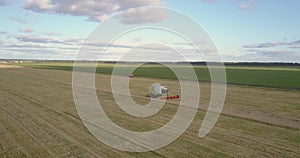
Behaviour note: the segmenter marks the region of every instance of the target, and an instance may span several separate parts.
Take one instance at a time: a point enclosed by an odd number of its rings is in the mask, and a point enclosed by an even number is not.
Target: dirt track
[[[23,68],[19,66],[9,65],[0,64],[0,69],[7,68]]]
[[[233,157],[295,157],[299,156],[300,133],[299,129],[286,128],[283,124],[293,121],[299,120],[299,91],[292,91],[264,88],[259,88],[236,86],[229,86],[224,111],[227,115],[222,115],[216,126],[207,137],[199,139],[198,134],[199,127],[204,114],[203,110],[198,112],[194,121],[189,129],[177,140],[168,146],[152,152],[140,153],[132,153],[115,150],[100,142],[91,135],[83,125],[77,114],[72,96],[71,81],[71,72],[23,68],[24,69],[0,69],[0,157],[133,157]],[[175,106],[170,106],[164,110],[166,114],[145,119],[137,119],[126,115],[112,103],[111,92],[102,90],[109,89],[109,75],[97,75],[97,87],[100,99],[104,101],[104,107],[108,116],[122,126],[134,130],[158,128],[170,120],[174,114]],[[132,94],[141,96],[144,92],[142,87],[154,82],[165,82],[158,79],[135,78],[131,84],[133,89]],[[204,110],[209,98],[209,86],[201,83],[203,100],[201,105]],[[176,93],[176,82],[167,85],[174,88],[173,93]],[[135,101],[144,102],[137,97]]]

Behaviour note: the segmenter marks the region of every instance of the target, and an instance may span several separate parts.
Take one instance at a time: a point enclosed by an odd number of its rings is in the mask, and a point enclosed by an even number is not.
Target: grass
[[[296,89],[300,89],[300,69],[297,67],[266,67],[244,66],[230,66],[226,68],[227,83],[232,84],[255,86],[270,87],[277,88]],[[171,79],[177,79],[175,74],[168,68],[160,65],[143,65],[135,70],[134,74],[137,76],[146,77],[160,78]],[[23,66],[35,68],[49,69],[73,71],[73,63],[26,63],[21,65]],[[199,81],[210,82],[210,78],[209,69],[204,66],[193,66]],[[99,64],[96,70],[97,73],[102,73],[111,74],[113,70],[113,64]],[[179,69],[183,71],[187,68],[181,67],[179,65]],[[89,67],[89,64],[83,64],[83,67]],[[131,67],[128,65],[124,65],[124,69]],[[217,66],[214,70],[218,70]]]

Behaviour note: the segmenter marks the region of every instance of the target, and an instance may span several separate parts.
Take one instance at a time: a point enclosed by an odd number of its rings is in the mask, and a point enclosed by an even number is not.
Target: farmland
[[[227,66],[226,69],[227,79],[227,83],[234,84],[243,85],[258,86],[278,88],[296,89],[300,89],[300,67],[276,67],[242,66]],[[153,65],[144,65],[135,70],[135,75],[138,76],[155,78],[176,79],[175,74],[171,70],[166,67],[159,65]],[[73,71],[73,63],[49,63],[30,63],[20,64],[23,66],[35,68],[49,69]],[[199,81],[205,82],[210,81],[210,76],[208,68],[205,66],[194,66],[195,71]],[[113,64],[98,64],[97,73],[102,73],[111,74],[113,68]],[[182,67],[183,71],[186,68]],[[87,63],[85,66],[89,66]]]
[[[226,100],[221,116],[212,131],[205,138],[198,138],[198,132],[210,99],[210,81],[208,69],[202,66],[195,66],[201,89],[200,107],[191,125],[185,133],[172,143],[165,147],[154,151],[138,153],[120,151],[112,148],[99,141],[88,132],[81,121],[76,110],[72,94],[72,63],[28,63],[17,65],[25,67],[0,67],[0,157],[299,157],[300,153],[300,72],[299,68],[278,67],[274,68],[262,67],[227,67],[228,82]],[[112,66],[108,64],[103,64],[98,67],[96,77],[96,88],[98,97],[107,115],[117,124],[125,128],[135,131],[146,131],[159,128],[169,121],[177,110],[177,101],[168,101],[164,108],[156,115],[145,118],[138,118],[130,116],[120,109],[115,102],[113,96],[110,91],[111,87],[110,83]],[[130,91],[135,101],[142,104],[147,103],[150,99],[142,97],[147,93],[149,85],[158,82],[165,84],[174,94],[180,93],[179,84],[174,75],[169,69],[155,65],[145,65],[135,71],[136,78],[130,80]]]

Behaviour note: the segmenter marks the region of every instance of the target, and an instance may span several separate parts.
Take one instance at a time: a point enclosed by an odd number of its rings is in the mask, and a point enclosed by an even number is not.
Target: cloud
[[[161,21],[166,18],[166,11],[165,13],[164,9],[158,8],[147,7],[144,7],[142,8],[137,8],[126,10],[125,13],[120,16],[119,15],[120,21],[124,24],[137,24],[148,23],[152,23],[156,22]]]
[[[83,39],[69,39],[55,38],[55,36],[47,36],[44,34],[26,34],[24,35],[18,35],[14,37],[17,40],[24,43],[28,43],[45,44],[55,44],[66,45],[70,45],[74,46],[77,45],[81,45]],[[88,43],[85,43],[85,45],[97,47],[103,47],[107,45],[106,43],[96,42],[92,42]],[[126,46],[120,45],[115,45],[115,47],[124,47]]]
[[[300,46],[300,40],[295,40],[297,41],[283,42],[275,42],[261,43],[257,44],[243,45],[242,47],[247,49],[260,48],[270,48],[279,47],[290,46],[288,47]]]
[[[19,35],[15,37],[18,40],[24,42],[39,43],[56,43],[56,44],[64,42],[62,41],[64,40],[51,38],[45,36],[29,35]]]
[[[8,0],[0,0],[0,6],[3,6],[9,4],[10,1]]]
[[[27,21],[18,17],[14,16],[11,16],[10,19],[16,22],[23,24],[27,23]]]
[[[72,47],[76,46],[80,46],[83,41],[83,39],[67,39],[55,38],[55,36],[49,36],[33,34],[27,34],[23,35],[18,35],[14,37],[15,39],[24,45],[28,45],[32,46],[32,44],[38,44],[36,45],[45,44],[54,44],[56,48],[58,45],[63,46],[72,46]],[[94,48],[99,50],[99,49],[107,46],[107,43],[95,42],[85,42],[84,44],[87,46],[94,47]],[[132,45],[123,43],[125,44],[120,43],[116,44],[115,44],[116,43],[109,45],[109,47],[118,48],[131,48],[134,46]],[[12,46],[10,45],[5,45],[8,46]],[[19,46],[21,46],[20,43]]]
[[[87,16],[89,21],[96,21],[101,22],[105,20],[109,16],[119,11],[137,7],[150,6],[162,6],[162,3],[158,0],[109,0],[111,1],[105,0],[87,0],[83,1],[77,0],[63,0],[65,1],[59,0],[27,0],[24,7],[26,10],[30,10],[35,12],[44,13],[60,14],[64,15],[79,16]],[[144,13],[149,14],[149,12],[141,11],[142,10],[137,10],[134,15],[135,18],[137,18],[137,23],[142,22],[152,22],[156,20],[162,20],[158,17],[154,18],[152,14],[147,16]],[[123,22],[131,24],[135,22],[131,18],[127,18],[123,20]],[[133,16],[132,14],[128,13],[128,15]],[[145,18],[142,20],[143,16]],[[146,19],[149,18],[149,20]]]
[[[18,50],[26,48],[33,48],[37,49],[44,48],[50,48],[50,46],[43,45],[39,44],[27,43],[18,42],[16,43],[6,43],[1,45],[3,48],[11,50],[14,49],[14,50]]]
[[[276,47],[282,45],[284,45],[284,43],[262,43],[258,44],[244,45],[241,47],[245,48],[249,48],[247,49],[252,48],[265,48]]]
[[[237,58],[238,60],[245,59],[259,62],[259,61],[280,62],[295,62],[300,63],[300,40],[295,40],[295,41],[275,42],[258,43],[258,44],[243,45],[242,47],[246,50],[246,54],[242,55]]]
[[[255,0],[239,0],[237,1],[241,4],[239,4],[239,9],[244,10],[253,9],[251,8],[255,7],[256,3]]]
[[[110,44],[99,41],[95,41],[91,40],[84,43],[85,47],[84,51],[86,54],[87,60],[95,60],[99,55],[105,47],[105,51],[102,60],[117,60],[121,57],[127,52],[132,52],[132,56],[136,59],[145,59],[147,55],[154,55],[157,59],[170,60],[174,60],[173,55],[169,54],[175,50],[183,53],[185,58],[189,60],[194,60],[201,59],[198,52],[195,51],[189,44],[185,43],[174,45],[174,43],[169,43],[160,45],[158,44],[147,43],[146,39],[142,39],[143,42],[125,41],[120,41]],[[48,59],[57,59],[59,55],[60,59],[75,59],[76,55],[81,48],[81,44],[83,43],[83,39],[64,38],[55,36],[48,36],[43,33],[34,33],[32,34],[13,35],[13,37],[7,40],[2,42],[0,40],[0,52],[4,52],[9,51],[16,55],[16,54],[20,55],[19,58],[22,58],[29,54],[33,55],[30,57],[38,58],[45,57],[44,53],[48,54]],[[209,53],[210,50],[206,50],[202,49],[204,50],[200,50],[201,53]],[[0,57],[4,55],[0,53]],[[51,57],[51,52],[53,54]],[[139,44],[143,43],[143,45]]]
[[[205,2],[209,3],[213,3],[217,1],[218,0],[202,0]]]
[[[294,44],[300,44],[300,40],[296,40],[296,41],[291,42]]]
[[[248,52],[244,54],[238,55],[224,55],[223,58],[225,61],[232,62],[283,62],[300,63],[300,53],[296,51],[286,50],[253,50],[252,52]]]
[[[52,32],[46,32],[48,33],[43,33],[44,35],[51,36],[61,36],[61,34],[60,33]]]
[[[53,5],[52,5],[50,0],[27,0],[25,8],[29,10],[31,10],[37,12],[45,12],[50,10],[55,6]]]
[[[143,38],[139,37],[135,38],[131,41],[135,42],[139,42],[143,41]]]
[[[150,6],[162,6],[162,2],[161,4],[160,0],[116,0],[116,1],[118,4],[120,8],[118,9],[120,10],[124,10],[137,7]]]
[[[31,59],[70,59],[75,57],[80,48],[80,43],[79,41],[74,39],[66,40],[53,38],[50,36],[38,35],[27,34],[23,35],[17,35],[13,36],[13,38],[4,42],[0,42],[0,57],[5,58],[10,58]]]
[[[290,62],[295,62],[300,63],[300,54],[299,52],[284,50],[268,51],[270,50],[261,50],[256,52],[255,53],[259,56],[260,56],[271,59],[271,61]]]
[[[0,35],[5,35],[9,33],[5,31],[0,31]]]
[[[18,31],[25,33],[30,33],[35,31],[31,28],[23,28]]]
[[[269,42],[254,44],[243,45],[244,51],[243,53],[236,55],[227,55],[223,58],[227,61],[231,61],[236,62],[236,61],[249,62],[285,62],[300,63],[300,40],[293,40],[293,41],[271,42]]]
[[[230,0],[232,1],[236,4],[238,4],[238,8],[241,10],[246,10],[251,9],[256,6],[256,0]],[[210,3],[214,3],[218,1],[219,0],[202,0],[203,2]]]

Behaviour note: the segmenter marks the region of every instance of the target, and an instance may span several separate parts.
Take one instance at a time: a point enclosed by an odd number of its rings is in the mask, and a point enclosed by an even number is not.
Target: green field
[[[266,67],[244,66],[226,66],[227,83],[232,84],[269,87],[278,88],[296,89],[300,89],[300,67]],[[172,79],[176,79],[175,74],[171,70],[166,67],[159,65],[143,65],[135,70],[134,74],[137,76],[159,78]],[[26,63],[20,65],[28,67],[47,69],[64,70],[73,71],[73,63]],[[210,76],[208,68],[204,66],[194,66],[195,71],[199,81],[210,82]],[[98,73],[102,73],[111,74],[113,68],[113,64],[99,64],[96,71]],[[185,66],[180,68],[184,71]],[[89,64],[83,64],[88,67]]]

